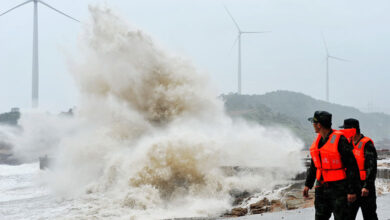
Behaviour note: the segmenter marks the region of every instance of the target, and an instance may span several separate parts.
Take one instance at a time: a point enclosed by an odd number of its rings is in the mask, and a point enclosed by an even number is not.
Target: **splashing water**
[[[92,18],[86,29],[82,43],[82,61],[71,61],[71,69],[81,94],[81,101],[76,114],[72,121],[73,128],[62,130],[65,135],[56,135],[55,150],[56,163],[52,172],[47,172],[47,180],[61,196],[72,199],[78,204],[78,208],[69,210],[69,216],[82,218],[95,217],[159,219],[173,217],[206,216],[218,216],[231,207],[232,198],[229,193],[232,189],[253,192],[270,189],[293,176],[302,169],[298,152],[302,147],[302,142],[284,128],[267,128],[257,125],[250,125],[243,121],[233,121],[224,113],[223,102],[219,100],[207,77],[201,73],[188,61],[180,57],[167,53],[142,31],[132,27],[109,9],[90,7]],[[261,167],[265,170],[263,175],[254,175],[248,172],[230,176],[220,168],[227,166]],[[49,137],[52,133],[48,131],[44,134]]]

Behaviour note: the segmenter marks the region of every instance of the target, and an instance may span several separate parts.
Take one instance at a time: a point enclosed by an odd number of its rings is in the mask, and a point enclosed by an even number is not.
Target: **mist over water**
[[[291,178],[302,169],[298,152],[304,145],[285,128],[267,128],[242,121],[234,121],[225,114],[222,101],[205,74],[198,71],[188,60],[166,51],[144,32],[133,27],[109,9],[90,6],[91,20],[85,27],[80,50],[82,60],[71,61],[71,70],[80,91],[81,99],[74,117],[54,117],[32,114],[23,115],[20,123],[24,134],[14,140],[16,156],[29,162],[41,154],[48,154],[56,158],[53,170],[45,173],[44,178],[59,196],[78,204],[66,212],[69,217],[97,217],[155,219],[172,217],[213,216],[220,215],[231,206],[232,199],[229,192],[233,190],[256,192],[266,191]],[[235,176],[229,175],[220,168],[227,166],[258,167],[268,168],[263,175],[241,173]],[[35,127],[39,121],[41,126]]]

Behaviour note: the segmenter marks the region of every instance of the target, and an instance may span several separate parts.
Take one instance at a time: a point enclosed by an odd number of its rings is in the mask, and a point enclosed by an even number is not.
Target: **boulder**
[[[251,209],[251,214],[261,214],[267,212],[268,212],[272,209],[268,206],[264,206],[264,207],[256,209]]]
[[[243,208],[237,207],[239,208],[233,208],[230,214],[228,215],[232,217],[237,217],[246,215],[248,212],[247,208]]]
[[[291,200],[287,200],[286,203],[286,208],[289,210],[291,210],[300,208],[304,206],[304,201],[300,199],[289,199]]]
[[[256,209],[260,209],[266,206],[269,206],[270,204],[269,200],[266,198],[263,199],[257,202],[250,205],[250,209],[252,210]]]

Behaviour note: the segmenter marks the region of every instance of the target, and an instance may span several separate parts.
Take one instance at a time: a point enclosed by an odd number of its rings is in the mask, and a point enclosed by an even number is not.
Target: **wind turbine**
[[[229,16],[230,16],[236,27],[238,32],[238,36],[236,40],[237,41],[238,39],[238,94],[241,94],[241,35],[246,34],[254,34],[267,33],[270,31],[242,31],[238,24],[233,17],[229,10],[228,10],[226,6],[225,9]]]
[[[60,11],[41,0],[29,0],[16,6],[0,14],[0,16],[2,16],[15,9],[32,2],[34,3],[34,7],[33,12],[34,10],[33,21],[33,46],[32,67],[32,107],[34,108],[38,107],[39,95],[39,72],[38,51],[38,3],[40,3],[49,8],[75,21],[80,22],[80,21]]]
[[[328,50],[327,44],[324,36],[321,32],[323,41],[326,51],[326,101],[329,102],[329,60],[332,59],[341,61],[345,62],[349,62],[350,61],[342,58],[341,58],[330,55],[329,51]]]

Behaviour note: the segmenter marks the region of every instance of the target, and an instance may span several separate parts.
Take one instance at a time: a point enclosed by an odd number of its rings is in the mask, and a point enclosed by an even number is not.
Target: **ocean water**
[[[6,165],[0,165],[0,219],[37,219],[46,217],[48,218],[56,214],[56,209],[61,206],[56,204],[54,199],[50,196],[50,192],[48,188],[40,184],[39,178],[41,174],[40,172],[38,163],[32,163],[28,164],[24,164],[16,166]]]
[[[128,215],[128,211],[119,209],[108,211],[103,215],[100,210],[93,208],[94,202],[93,198],[64,199],[54,193],[40,180],[47,170],[43,171],[39,169],[39,163],[30,163],[16,166],[6,165],[0,165],[0,219],[5,220],[42,219],[138,219],[140,215],[144,219],[158,219],[158,216],[145,216],[145,213],[140,213],[132,217]],[[311,219],[314,215],[314,208],[307,208],[300,210],[285,211],[277,213],[268,213],[261,215],[261,219]],[[381,219],[388,219],[390,215],[389,210],[390,195],[388,190],[390,181],[378,179],[376,184],[378,188],[388,188],[384,195],[380,195],[378,199],[378,214]],[[258,219],[259,215],[240,217],[239,219]],[[161,218],[168,213],[161,211]],[[269,192],[264,192],[268,198],[271,196]],[[360,210],[357,219],[362,219]],[[278,196],[276,191],[275,196]],[[262,199],[260,194],[259,199]]]
[[[192,201],[182,200],[188,204],[192,207],[182,207],[184,212],[180,212],[177,208],[181,204],[169,204],[169,202],[161,207],[156,207],[156,210],[149,210],[145,207],[141,208],[129,207],[120,203],[116,204],[109,195],[100,193],[86,193],[83,195],[75,197],[69,197],[52,190],[51,186],[44,180],[48,176],[51,171],[47,170],[40,170],[38,162],[13,166],[15,165],[0,165],[0,192],[1,196],[0,205],[0,219],[10,220],[23,219],[161,219],[169,217],[186,217],[201,216],[218,217],[219,213],[214,210],[201,210],[205,207],[218,210],[218,206],[223,204],[216,204],[214,199],[193,198],[200,201]],[[141,194],[140,198],[145,196],[144,200],[151,201],[148,194]],[[263,193],[269,197],[272,193],[266,191]],[[260,201],[262,192],[257,193]],[[207,213],[217,213],[214,216]],[[278,193],[276,189],[275,195]]]

